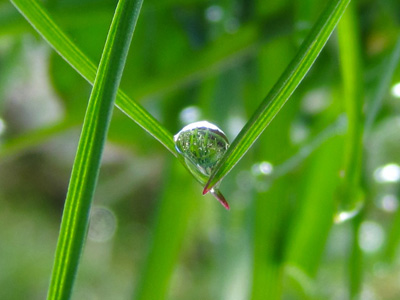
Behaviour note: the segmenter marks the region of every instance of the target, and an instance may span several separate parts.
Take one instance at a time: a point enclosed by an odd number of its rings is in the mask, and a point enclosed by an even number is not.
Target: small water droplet
[[[218,163],[225,153],[229,146],[228,140],[223,131],[217,127],[217,126],[206,121],[201,121],[199,122],[192,123],[186,126],[174,136],[175,146],[178,153],[184,157],[186,164],[191,172],[200,183],[205,185]],[[209,192],[226,208],[229,209],[229,206],[221,192],[216,187]]]
[[[350,195],[346,194],[348,193],[346,186],[341,186],[343,187],[338,189],[337,195],[339,203],[338,207],[334,216],[334,223],[339,224],[351,219],[357,215],[360,212],[364,205],[364,195],[361,188],[354,192],[350,191]]]

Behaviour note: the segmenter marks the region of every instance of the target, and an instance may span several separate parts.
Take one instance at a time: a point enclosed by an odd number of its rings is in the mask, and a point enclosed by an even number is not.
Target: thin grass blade
[[[325,10],[302,45],[299,51],[270,92],[263,101],[229,148],[216,169],[210,178],[204,189],[203,193],[210,191],[238,162],[245,154],[273,119],[283,106],[300,83],[316,59],[335,28],[350,1],[351,0],[333,0]]]
[[[100,162],[115,100],[133,33],[143,0],[119,0],[103,52],[100,64],[88,105],[70,180],[62,219],[60,232],[48,295],[48,299],[69,299],[71,294],[88,226],[88,217],[100,166]]]
[[[79,73],[91,84],[93,84],[96,74],[97,69],[95,65],[72,41],[53,20],[41,3],[36,0],[10,0],[13,4],[36,30],[53,48],[57,52]],[[176,156],[172,134],[164,127],[145,109],[138,103],[121,91],[118,91],[116,102],[116,106],[140,126],[165,146],[172,154]]]

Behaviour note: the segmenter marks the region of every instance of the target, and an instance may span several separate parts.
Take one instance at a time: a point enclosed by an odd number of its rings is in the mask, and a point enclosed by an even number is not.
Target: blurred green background
[[[311,70],[289,101],[253,147],[221,184],[221,189],[232,207],[228,213],[211,195],[201,196],[202,188],[166,149],[116,108],[114,112],[92,210],[90,228],[72,299],[367,299],[400,299],[400,213],[398,209],[400,193],[400,70],[397,66],[400,54],[400,2],[396,0],[360,0],[356,4],[363,72],[359,80],[365,89],[364,107],[367,117],[374,106],[378,108],[376,116],[365,129],[362,169],[363,209],[351,220],[334,224],[333,217],[338,199],[337,192],[344,155],[346,122],[337,35],[333,34]],[[207,120],[216,124],[233,140],[293,57],[305,36],[328,2],[313,0],[220,0],[146,0],[143,5],[120,88],[139,102],[174,134],[193,121]],[[7,0],[0,1],[0,299],[43,299],[46,295],[66,191],[84,114],[91,87],[47,45]],[[117,0],[48,0],[43,2],[57,23],[89,57],[98,64]]]

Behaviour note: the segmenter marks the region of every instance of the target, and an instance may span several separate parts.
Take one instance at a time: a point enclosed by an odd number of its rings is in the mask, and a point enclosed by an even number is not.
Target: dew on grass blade
[[[193,123],[186,126],[174,136],[175,146],[178,153],[184,157],[187,166],[197,180],[202,184],[206,184],[208,180],[218,163],[225,153],[229,146],[228,140],[223,131],[218,128],[217,126],[206,121],[202,121]],[[226,208],[229,209],[229,205],[220,191],[216,187],[209,192]]]
[[[339,203],[336,212],[334,216],[334,223],[339,224],[351,219],[355,217],[360,212],[364,205],[364,194],[361,189],[355,190],[356,191],[351,190],[347,190],[346,187],[342,187],[342,188],[338,190],[337,195]]]

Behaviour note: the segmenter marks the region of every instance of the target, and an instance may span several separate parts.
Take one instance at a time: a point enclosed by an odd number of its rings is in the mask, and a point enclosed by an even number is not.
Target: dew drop
[[[202,184],[206,184],[208,180],[218,163],[225,153],[229,146],[228,140],[223,131],[217,127],[217,126],[206,121],[201,121],[199,122],[192,123],[186,126],[174,136],[175,146],[176,149],[179,154],[184,157],[187,166],[197,180]],[[215,186],[210,192],[225,208],[229,209],[229,205],[222,194]]]
[[[339,200],[339,205],[334,216],[334,223],[339,224],[351,219],[355,217],[360,212],[364,205],[364,194],[360,189],[350,195],[347,195],[344,188],[344,190],[339,190],[338,194]]]

